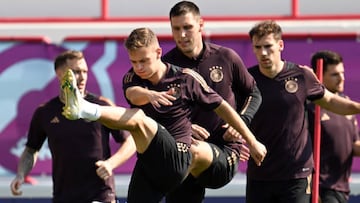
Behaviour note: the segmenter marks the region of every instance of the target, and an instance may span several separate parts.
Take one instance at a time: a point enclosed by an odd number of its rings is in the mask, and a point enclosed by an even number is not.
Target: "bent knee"
[[[131,118],[129,119],[129,123],[131,127],[130,131],[131,130],[133,132],[137,132],[146,137],[153,137],[155,134],[157,130],[158,125],[156,121],[146,115],[144,111],[140,109],[136,108],[132,109],[130,109],[131,113],[130,112]]]
[[[195,166],[201,164],[199,165],[204,165],[206,166],[212,162],[213,158],[213,153],[211,147],[208,143],[202,141],[197,144],[192,144],[190,148],[190,150],[192,154],[193,159],[193,163]]]
[[[133,110],[134,118],[137,122],[141,122],[145,119],[146,115],[142,109],[136,108],[131,109]]]
[[[143,110],[138,108],[133,108],[128,110],[128,114],[127,114],[129,118],[128,117],[128,122],[127,122],[130,127],[131,125],[131,129],[134,130],[139,128],[139,126],[143,126],[144,125],[144,121],[146,117],[146,116]]]

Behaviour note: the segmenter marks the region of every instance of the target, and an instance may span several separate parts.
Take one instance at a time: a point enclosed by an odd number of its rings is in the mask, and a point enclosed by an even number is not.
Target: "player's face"
[[[195,16],[191,13],[187,13],[187,14],[179,16],[171,17],[170,21],[171,21],[172,34],[175,42],[177,46],[186,56],[190,57],[194,57],[198,56],[201,51],[202,47],[202,39],[203,21],[199,16]]]
[[[281,50],[282,52],[284,46],[283,41],[284,40],[276,40],[273,35],[272,33],[261,38],[253,37],[252,41],[253,51],[254,52],[260,67],[260,68],[269,69],[273,69],[276,64],[280,63],[281,59]]]
[[[88,67],[86,62],[85,59],[79,59],[81,60],[75,59],[70,59],[72,60],[67,60],[67,66],[71,69],[72,69],[76,78],[77,84],[77,86],[81,94],[84,95],[86,87],[88,76]]]
[[[146,79],[152,81],[153,78],[156,74],[158,70],[158,65],[160,60],[161,54],[161,48],[157,46],[150,46],[146,47],[143,47],[136,50],[134,50],[128,51],[129,58],[134,71],[136,75],[137,75],[143,79]]]
[[[65,65],[63,67],[59,67],[56,71],[56,74],[60,82],[69,67],[71,69],[72,69],[76,78],[77,84],[77,86],[81,94],[84,96],[85,91],[87,82],[88,74],[88,67],[86,63],[85,59],[79,59],[81,60],[75,59],[70,59],[72,60],[67,60]]]
[[[344,67],[343,63],[340,63],[336,65],[328,65],[326,70],[323,75],[323,83],[328,90],[334,93],[344,92],[344,83],[345,79],[344,74]]]

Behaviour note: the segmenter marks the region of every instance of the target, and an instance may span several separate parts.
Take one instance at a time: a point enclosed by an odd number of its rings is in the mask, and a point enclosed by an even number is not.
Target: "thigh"
[[[212,163],[213,159],[213,153],[210,144],[204,141],[197,141],[191,144],[190,150],[193,156],[192,164],[191,169],[191,174],[195,177],[197,177],[202,173],[208,168],[209,168]]]
[[[191,161],[192,157],[187,145],[183,143],[176,142],[174,138],[164,129],[158,128],[160,129],[150,144],[146,151],[142,154],[138,154],[137,162],[140,162],[143,169],[147,176],[150,180],[152,184],[160,191],[164,193],[168,192],[177,186],[185,179],[188,174]]]

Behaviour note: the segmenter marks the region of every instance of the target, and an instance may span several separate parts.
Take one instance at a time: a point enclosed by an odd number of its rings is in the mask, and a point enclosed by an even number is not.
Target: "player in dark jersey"
[[[262,165],[258,167],[251,158],[248,163],[246,196],[247,202],[256,203],[276,203],[301,203],[310,201],[311,184],[311,176],[313,169],[312,144],[309,134],[305,108],[307,99],[331,111],[341,114],[355,114],[360,112],[360,104],[356,102],[342,98],[326,90],[309,67],[304,67],[282,60],[281,53],[285,47],[282,38],[282,29],[276,22],[269,20],[260,22],[249,31],[254,53],[259,64],[250,68],[249,72],[253,75],[262,94],[262,103],[251,123],[251,129],[259,140],[264,143],[269,152]]]
[[[111,130],[98,122],[91,122],[84,120],[70,121],[62,115],[62,110],[65,101],[63,92],[61,90],[60,95],[39,106],[33,115],[28,133],[28,137],[25,149],[19,161],[17,176],[11,183],[11,190],[14,195],[21,195],[20,187],[23,182],[24,177],[28,174],[35,165],[38,152],[47,138],[52,157],[53,199],[53,203],[86,202],[116,202],[114,179],[112,169],[120,165],[132,156],[135,152],[135,144],[128,132],[116,130]],[[100,97],[86,91],[87,76],[88,68],[82,52],[76,51],[65,51],[59,55],[55,60],[55,72],[59,81],[68,69],[72,69],[75,73],[77,86],[85,100],[96,103],[100,105],[112,105],[110,100],[101,96]],[[122,146],[112,158],[109,143],[109,139],[110,133],[116,141],[122,143]]]
[[[142,202],[157,203],[170,191],[180,184],[189,173],[201,173],[207,166],[207,160],[200,160],[201,154],[206,153],[212,156],[218,156],[217,148],[211,148],[208,143],[201,141],[192,142],[192,135],[190,116],[193,105],[200,105],[209,110],[213,110],[234,128],[240,132],[249,145],[251,155],[259,165],[267,152],[264,146],[256,140],[240,117],[233,108],[208,86],[201,76],[194,71],[161,62],[162,50],[155,34],[149,28],[139,28],[132,31],[125,43],[132,67],[129,73],[124,76],[123,82],[126,96],[132,105],[140,108],[129,109],[98,106],[85,101],[78,96],[71,96],[72,88],[68,88],[70,105],[64,108],[64,115],[70,119],[86,118],[92,120],[98,120],[111,128],[122,128],[130,131],[134,138],[137,147],[138,157],[129,186],[128,203],[138,203]],[[166,105],[152,102],[153,92],[160,92],[165,101],[172,101]],[[232,162],[239,157],[234,155],[227,161]],[[65,80],[72,80],[68,76]]]
[[[205,42],[202,37],[204,27],[204,23],[197,5],[189,1],[180,1],[172,7],[169,13],[173,37],[177,46],[163,56],[164,61],[183,67],[191,68],[199,73],[205,80],[209,86],[219,94],[236,109],[239,114],[248,125],[253,117],[261,102],[261,95],[252,76],[248,72],[240,56],[233,50],[229,48],[211,43]],[[227,128],[225,122],[212,111],[205,111],[200,107],[196,107],[193,111],[192,123],[196,138],[200,138],[221,148],[219,152],[222,155],[212,161],[212,166],[207,171],[196,178],[189,176],[179,188],[168,195],[167,202],[172,203],[189,201],[193,203],[202,202],[205,194],[205,187],[212,188],[217,188],[225,185],[231,180],[238,170],[238,158],[236,163],[228,164],[227,159],[234,151],[237,156],[244,154],[238,151],[242,146],[240,141],[226,141],[223,137],[227,137],[229,133],[235,132],[231,127]],[[240,157],[246,161],[249,157]],[[223,177],[223,179],[219,178],[215,181],[214,177]]]
[[[319,192],[320,198],[322,203],[346,203],[349,199],[350,190],[349,183],[352,167],[353,156],[359,156],[360,148],[360,143],[359,130],[356,117],[352,115],[346,116],[336,114],[328,110],[321,108],[320,114],[321,122],[321,137],[320,160]],[[325,50],[316,52],[312,57],[311,60],[312,69],[316,72],[317,59],[323,59],[323,83],[329,91],[342,97],[347,98],[343,93],[344,89],[345,73],[343,59],[341,55],[333,51]],[[314,105],[309,105],[309,128],[312,136],[314,133]]]

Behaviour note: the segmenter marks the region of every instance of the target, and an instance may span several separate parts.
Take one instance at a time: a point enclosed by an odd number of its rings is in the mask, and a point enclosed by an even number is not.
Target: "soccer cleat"
[[[82,98],[80,93],[77,87],[75,75],[71,69],[68,69],[62,79],[61,84],[61,90],[62,88],[64,94],[65,106],[64,105],[63,110],[62,114],[68,119],[71,120],[75,120],[80,118],[80,103]]]

